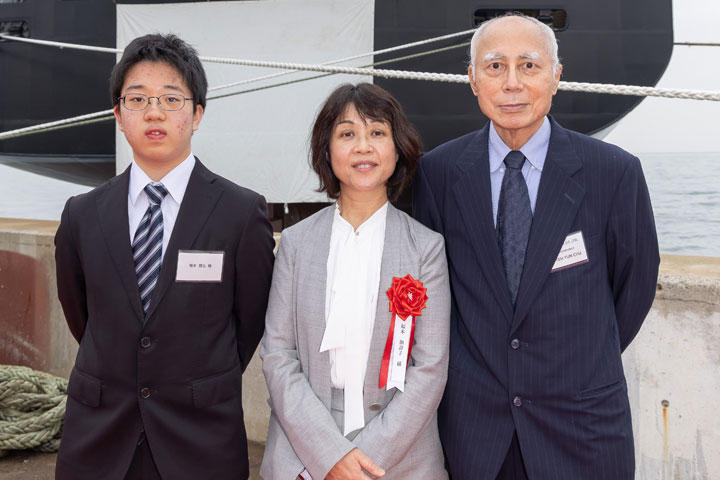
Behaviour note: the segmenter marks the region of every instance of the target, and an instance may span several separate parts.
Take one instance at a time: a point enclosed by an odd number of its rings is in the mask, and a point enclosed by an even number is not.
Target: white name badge
[[[586,263],[589,261],[588,255],[584,241],[582,231],[578,231],[568,235],[564,241],[555,263],[552,268],[551,272],[555,272],[567,268]]]
[[[399,316],[395,315],[395,319],[393,339],[393,343],[390,360],[388,377],[386,391],[394,387],[401,391],[404,391],[405,372],[407,368],[408,356],[410,344],[410,337],[413,317],[409,316],[404,322]]]
[[[178,258],[176,278],[176,282],[222,282],[222,271],[224,256],[224,252],[193,251],[183,250],[178,251]]]

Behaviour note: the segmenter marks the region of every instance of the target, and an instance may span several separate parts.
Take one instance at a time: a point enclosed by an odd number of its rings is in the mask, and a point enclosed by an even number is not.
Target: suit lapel
[[[453,188],[459,209],[469,236],[477,240],[471,242],[482,271],[489,286],[506,316],[506,320],[510,323],[513,315],[513,309],[501,260],[493,218],[489,165],[488,140],[489,123],[482,130],[478,131],[475,138],[457,160],[457,166],[462,173]]]
[[[298,288],[297,295],[298,312],[305,312],[298,316],[298,320],[303,320],[304,324],[298,324],[296,329],[308,332],[311,337],[309,341],[309,354],[316,357],[318,364],[317,371],[327,372],[327,375],[317,375],[312,378],[313,386],[321,399],[326,405],[330,406],[332,385],[331,381],[329,352],[319,352],[325,328],[325,313],[327,282],[327,264],[329,252],[335,206],[331,206],[320,212],[315,224],[310,226],[298,250],[297,259],[305,259],[298,269],[298,276],[294,280]],[[316,328],[309,328],[308,323]]]
[[[365,392],[373,392],[378,390],[379,374],[391,320],[391,316],[389,312],[389,303],[386,294],[392,283],[393,276],[406,274],[412,272],[403,270],[401,250],[406,242],[402,239],[405,235],[398,210],[390,204],[388,204],[382,259],[375,317],[364,383]]]
[[[526,315],[550,272],[573,220],[584,197],[584,188],[571,177],[582,168],[582,162],[573,149],[566,131],[551,118],[551,137],[545,164],[542,173],[536,204],[518,296],[513,323],[515,328]]]
[[[217,177],[211,172],[196,158],[196,163],[191,174],[166,251],[164,255],[159,277],[147,314],[146,322],[150,320],[161,301],[169,286],[173,282],[177,270],[178,250],[191,248],[195,240],[207,221],[223,191],[221,187],[213,183]],[[224,261],[231,261],[229,258]]]
[[[112,259],[132,307],[141,322],[144,316],[141,305],[135,270],[129,233],[128,206],[128,191],[130,166],[122,174],[112,179],[106,190],[97,202],[98,221]]]
[[[327,266],[335,207],[331,206],[323,210],[316,224],[309,228],[306,236],[303,240],[303,248],[308,259],[306,270],[303,274],[303,278],[297,279],[299,288],[307,284],[308,292],[297,292],[304,299],[308,300],[306,307],[311,310],[308,318],[313,322],[317,322],[318,331],[324,332],[326,315],[325,316],[327,283]],[[314,339],[313,343],[317,340],[318,351],[322,341],[322,332],[319,339]]]

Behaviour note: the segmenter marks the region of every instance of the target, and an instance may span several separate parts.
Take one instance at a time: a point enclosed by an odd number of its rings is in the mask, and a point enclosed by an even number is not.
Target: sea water
[[[720,153],[664,154],[653,153],[640,156],[652,200],[661,253],[720,257]],[[91,190],[87,187],[46,177],[0,165],[0,217],[58,220],[68,197]]]
[[[720,152],[684,154],[680,153],[657,153],[640,155],[653,206],[661,253],[720,257]]]

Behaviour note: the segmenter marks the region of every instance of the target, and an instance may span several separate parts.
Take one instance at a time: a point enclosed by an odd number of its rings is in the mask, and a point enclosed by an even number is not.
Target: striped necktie
[[[533,217],[530,204],[528,189],[521,170],[525,159],[524,155],[519,151],[515,150],[508,153],[504,161],[506,168],[501,187],[498,207],[497,222],[498,244],[513,305],[515,305],[522,273],[528,240]]]
[[[136,231],[132,246],[135,268],[143,311],[147,312],[149,307],[152,294],[158,278],[162,259],[163,227],[163,219],[161,207],[161,202],[168,192],[162,184],[149,184],[144,188],[149,200],[149,205]]]

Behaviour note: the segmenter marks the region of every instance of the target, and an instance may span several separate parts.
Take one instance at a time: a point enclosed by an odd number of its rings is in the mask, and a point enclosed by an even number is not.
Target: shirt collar
[[[383,205],[358,227],[357,230],[353,229],[352,225],[340,215],[339,207],[337,203],[335,204],[334,223],[337,227],[346,229],[350,231],[365,232],[369,231],[383,224],[387,216],[388,202],[387,200]]]
[[[534,168],[542,172],[547,154],[551,132],[551,125],[546,115],[543,122],[538,130],[533,135],[520,149],[520,150]],[[512,150],[502,140],[496,130],[494,125],[491,120],[491,127],[489,130],[489,149],[490,171],[495,172],[500,168],[506,156]]]
[[[184,195],[191,174],[195,164],[195,157],[191,152],[188,157],[164,176],[159,182],[153,182],[147,174],[136,163],[134,159],[130,170],[129,193],[130,200],[134,206],[140,195],[148,183],[161,183],[167,189],[168,193],[179,206]]]

